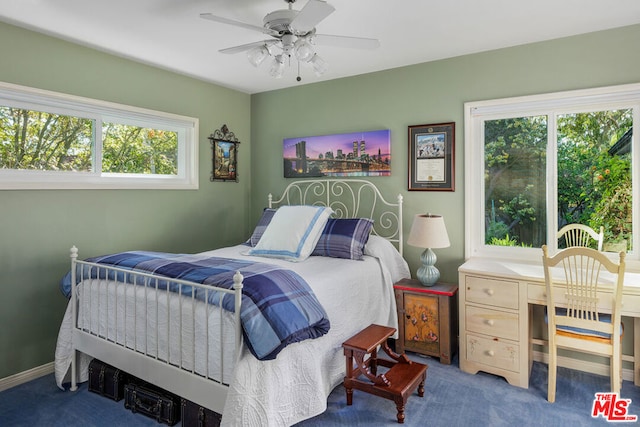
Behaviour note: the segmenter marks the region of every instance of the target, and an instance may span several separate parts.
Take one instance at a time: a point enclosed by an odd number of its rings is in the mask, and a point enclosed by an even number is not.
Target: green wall
[[[464,260],[464,102],[640,82],[640,56],[637,45],[640,40],[640,25],[624,28],[470,55],[304,86],[253,95],[251,103],[252,166],[254,179],[251,196],[254,221],[266,202],[266,193],[285,186],[281,162],[283,138],[390,128],[392,143],[392,176],[370,178],[389,196],[401,193],[404,197],[404,231],[407,236],[414,214],[427,212],[443,214],[451,242],[451,248],[435,250],[442,279],[457,283],[457,268]],[[455,192],[408,191],[408,126],[455,121]],[[419,263],[420,249],[405,245],[404,253],[414,275]]]
[[[184,115],[199,118],[199,190],[136,190],[0,191],[0,351],[0,379],[53,361],[58,329],[67,303],[57,284],[69,267],[69,247],[77,245],[81,258],[123,250],[140,249],[177,252],[197,252],[236,243],[246,238],[249,229],[250,149],[250,96],[245,94],[116,57],[12,26],[0,23],[0,81]],[[211,150],[207,136],[226,123],[241,142],[239,156],[239,183],[210,182]]]
[[[252,217],[255,222],[270,190],[284,187],[289,180],[283,178],[282,163],[282,138],[330,134],[365,130],[390,129],[392,142],[392,176],[371,178],[381,189],[385,195],[394,196],[399,193],[404,197],[404,234],[406,238],[416,213],[436,213],[444,216],[451,243],[451,248],[435,250],[442,281],[458,283],[457,269],[464,261],[464,102],[640,82],[640,24],[622,28],[416,65],[353,77],[253,95],[251,102],[252,167],[254,180],[251,195]],[[455,121],[455,192],[436,192],[408,191],[408,126]],[[414,276],[420,262],[420,249],[405,245],[404,254]],[[632,352],[632,321],[626,321],[628,331],[622,350],[627,354]],[[536,310],[536,337],[544,333],[540,310]]]

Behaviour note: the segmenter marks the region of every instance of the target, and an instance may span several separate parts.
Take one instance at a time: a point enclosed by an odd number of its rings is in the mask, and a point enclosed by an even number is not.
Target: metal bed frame
[[[195,357],[182,359],[182,349],[177,360],[172,359],[169,348],[163,349],[158,343],[160,334],[166,334],[169,342],[169,326],[166,331],[152,330],[150,334],[155,334],[155,346],[148,347],[147,325],[127,324],[127,316],[113,316],[115,336],[108,331],[94,331],[86,320],[86,313],[95,307],[83,307],[80,298],[84,289],[103,286],[109,281],[111,287],[116,277],[116,287],[143,288],[145,297],[156,301],[155,309],[150,310],[152,316],[160,316],[162,309],[157,304],[160,295],[166,293],[165,299],[179,299],[180,312],[194,309],[195,304],[208,304],[200,301],[193,302],[192,292],[170,297],[167,292],[158,288],[158,281],[168,281],[181,289],[190,287],[207,288],[206,292],[218,292],[230,294],[235,298],[234,330],[235,356],[239,354],[242,345],[242,330],[240,320],[240,309],[242,289],[242,275],[238,272],[234,277],[234,290],[217,289],[186,281],[82,261],[78,259],[78,248],[72,247],[71,252],[72,294],[71,298],[73,325],[72,331],[73,353],[71,368],[72,390],[77,390],[77,363],[78,352],[97,358],[122,370],[214,411],[222,413],[228,392],[229,380],[208,371],[208,352],[204,372],[197,371]],[[268,199],[269,207],[304,204],[329,206],[335,211],[334,216],[340,218],[369,217],[375,221],[372,233],[391,241],[402,255],[402,195],[398,195],[396,203],[386,201],[376,186],[366,180],[352,179],[341,180],[322,179],[291,182],[276,201],[270,193]],[[81,286],[76,286],[76,269],[82,274],[85,269],[96,269],[98,278],[85,280]],[[174,338],[181,344],[188,341],[183,335],[183,327],[180,323],[180,335]],[[221,327],[219,331],[208,331],[205,339],[209,340],[209,333],[223,334],[230,333]],[[206,307],[205,313],[216,311],[223,315],[220,307]],[[118,335],[118,327],[128,331],[133,330],[133,338],[128,338],[129,332]],[[221,344],[219,349],[221,361],[226,350]],[[112,299],[125,298],[116,291]],[[133,282],[143,286],[129,286],[125,282]],[[137,333],[140,328],[144,330],[144,337]],[[109,298],[104,309],[109,312]],[[222,334],[213,339],[223,340]],[[161,357],[163,350],[167,357]],[[191,354],[196,354],[192,347]],[[210,343],[204,345],[209,349]]]

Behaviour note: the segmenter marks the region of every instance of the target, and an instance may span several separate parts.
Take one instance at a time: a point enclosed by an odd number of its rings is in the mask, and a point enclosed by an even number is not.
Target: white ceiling
[[[329,72],[318,78],[309,67],[301,67],[302,82],[296,82],[297,69],[294,64],[281,79],[273,79],[262,65],[258,70],[249,64],[244,53],[232,55],[222,54],[217,50],[269,38],[258,32],[201,19],[198,14],[206,12],[259,26],[267,13],[288,7],[283,0],[110,0],[106,3],[83,0],[0,0],[0,20],[87,46],[251,94],[271,90],[376,71],[467,54],[640,23],[640,0],[329,0],[336,10],[316,26],[318,33],[380,39],[381,47],[376,50],[359,50],[318,45],[316,51],[329,63]],[[300,10],[308,0],[298,0],[293,9]]]

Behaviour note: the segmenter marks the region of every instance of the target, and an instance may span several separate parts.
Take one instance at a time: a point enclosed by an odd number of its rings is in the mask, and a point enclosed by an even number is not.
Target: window
[[[633,127],[637,129],[640,118],[640,84],[470,103],[465,104],[465,185],[466,225],[465,245],[466,257],[489,256],[536,260],[541,256],[539,249],[544,243],[553,249],[558,249],[557,230],[569,223],[581,223],[597,230],[604,226],[604,251],[626,250],[630,261],[639,259],[637,249],[638,209],[634,210],[633,200],[638,200],[638,183],[640,179],[638,163],[639,150],[634,149]]]
[[[69,189],[92,188],[127,189],[198,189],[197,159],[198,119],[13,85],[0,82],[0,189]]]

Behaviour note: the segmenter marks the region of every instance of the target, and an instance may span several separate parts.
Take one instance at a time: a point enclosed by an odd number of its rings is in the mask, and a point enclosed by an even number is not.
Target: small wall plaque
[[[240,143],[235,136],[233,132],[230,131],[225,123],[221,128],[214,131],[208,138],[211,142],[212,150],[212,173],[209,181],[229,181],[238,182],[237,160],[238,152],[238,146]]]

